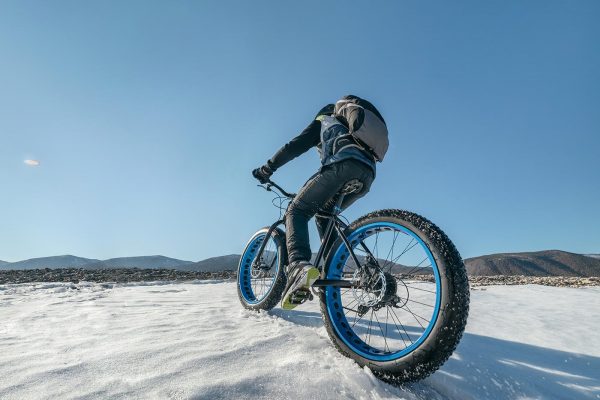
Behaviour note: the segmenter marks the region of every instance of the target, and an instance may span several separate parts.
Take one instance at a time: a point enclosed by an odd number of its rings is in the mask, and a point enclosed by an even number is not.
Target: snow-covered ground
[[[243,310],[239,304],[234,283],[199,282],[140,285],[66,284],[0,285],[0,399],[57,398],[178,398],[353,399],[600,399],[600,287],[578,289],[535,286],[486,287],[472,291],[471,311],[466,333],[457,351],[442,369],[421,383],[399,388],[381,382],[336,351],[329,341],[315,301],[292,312],[253,313]]]

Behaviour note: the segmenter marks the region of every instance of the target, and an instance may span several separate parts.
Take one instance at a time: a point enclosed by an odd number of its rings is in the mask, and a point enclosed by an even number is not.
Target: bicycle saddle
[[[363,187],[363,183],[357,179],[352,179],[346,183],[340,192],[341,194],[348,195],[348,194],[360,192],[361,191]]]

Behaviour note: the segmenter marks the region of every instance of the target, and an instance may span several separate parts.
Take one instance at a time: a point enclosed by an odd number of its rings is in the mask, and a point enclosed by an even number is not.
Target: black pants
[[[360,192],[348,194],[344,197],[341,208],[345,209],[368,192],[374,179],[374,174],[370,167],[358,160],[348,159],[322,167],[320,171],[314,175],[306,182],[292,202],[286,215],[286,238],[289,262],[310,261],[312,255],[310,247],[308,229],[308,222],[319,210],[331,212],[337,200],[340,191],[349,180],[357,179],[364,184]],[[322,239],[329,220],[317,217],[316,222],[319,233]],[[337,233],[333,232],[330,244],[335,241]]]

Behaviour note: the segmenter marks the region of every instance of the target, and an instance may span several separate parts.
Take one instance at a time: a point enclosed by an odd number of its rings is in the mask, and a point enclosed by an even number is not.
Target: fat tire
[[[240,274],[242,271],[242,263],[244,259],[244,255],[249,249],[249,247],[257,236],[268,233],[269,227],[265,227],[256,232],[250,239],[243,252],[240,257],[238,266],[236,283],[238,296],[241,303],[244,308],[255,311],[264,310],[270,310],[280,303],[287,281],[285,270],[287,263],[287,254],[285,238],[285,234],[281,229],[277,228],[272,232],[272,237],[276,244],[279,257],[278,262],[278,271],[272,288],[266,297],[257,303],[247,303],[241,291],[240,282]]]
[[[408,211],[392,209],[371,212],[347,226],[346,235],[350,235],[355,230],[365,225],[378,222],[393,222],[404,226],[418,235],[429,248],[439,268],[441,289],[441,303],[436,322],[432,330],[423,343],[409,354],[391,361],[374,361],[363,357],[351,350],[337,334],[327,311],[325,291],[320,291],[320,303],[324,324],[330,338],[338,350],[346,356],[354,360],[361,366],[368,366],[378,378],[393,384],[401,384],[417,381],[425,378],[442,366],[455,350],[462,336],[466,326],[469,308],[469,285],[466,271],[462,258],[452,242],[440,228],[422,216]],[[328,256],[322,276],[326,277],[331,260],[342,241],[338,239]]]

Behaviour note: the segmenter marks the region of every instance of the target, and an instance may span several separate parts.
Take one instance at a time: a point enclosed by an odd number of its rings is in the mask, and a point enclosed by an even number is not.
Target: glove
[[[273,173],[274,172],[268,165],[264,165],[261,167],[253,170],[252,173],[253,177],[257,179],[261,184],[264,184],[268,182],[270,177]]]

